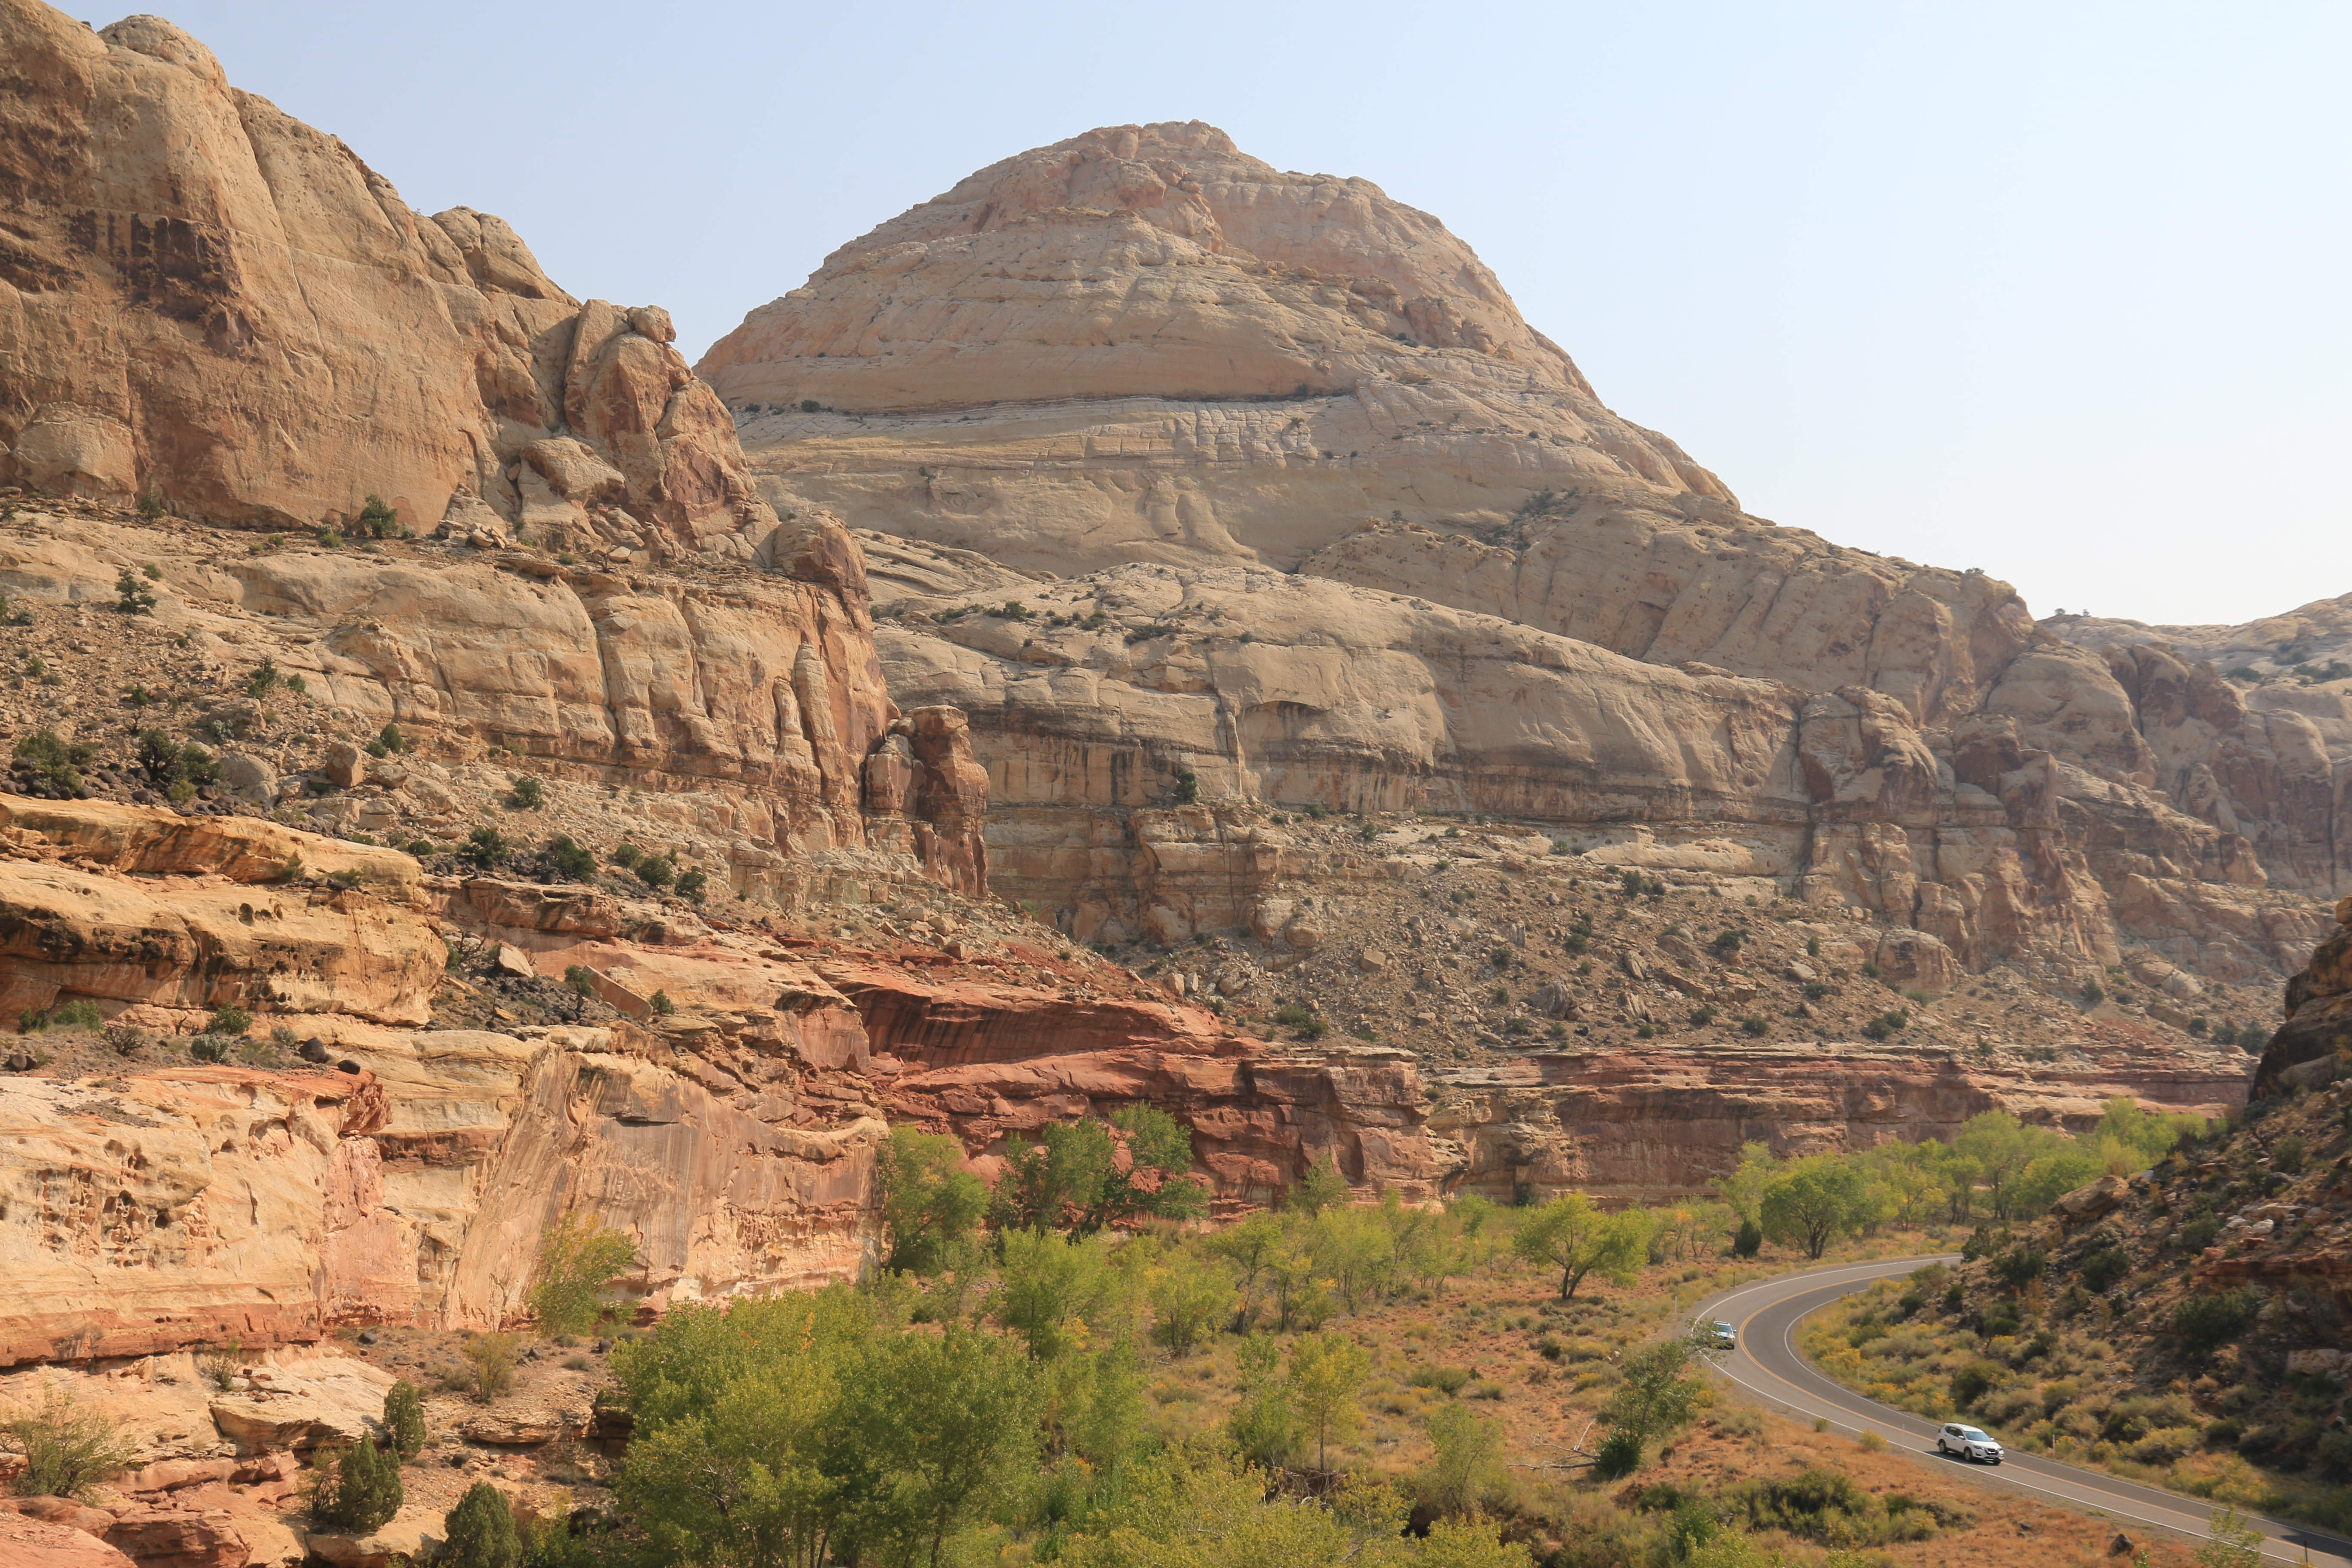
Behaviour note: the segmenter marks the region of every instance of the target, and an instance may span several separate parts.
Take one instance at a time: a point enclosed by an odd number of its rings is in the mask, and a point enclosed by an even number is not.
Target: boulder
[[[376,1429],[377,1423],[349,1408],[299,1394],[226,1394],[211,1401],[210,1414],[222,1435],[236,1445],[240,1454],[255,1455],[288,1450],[305,1451],[321,1445],[352,1445]]]
[[[252,1558],[250,1548],[227,1510],[133,1505],[117,1510],[104,1538],[143,1568],[247,1568]]]
[[[438,1552],[445,1539],[444,1511],[419,1503],[404,1506],[388,1522],[375,1531],[357,1535],[316,1528],[304,1532],[303,1542],[312,1558],[339,1568],[394,1568],[399,1564],[428,1562]]]
[[[568,1434],[576,1435],[585,1432],[591,1413],[586,1409],[570,1411],[543,1407],[495,1409],[469,1417],[459,1429],[467,1441],[499,1447],[533,1447],[553,1441]]]
[[[330,745],[325,755],[323,770],[330,781],[338,788],[350,789],[360,784],[365,776],[366,755],[358,746],[349,742],[338,741]]]
[[[2108,1175],[2063,1195],[2052,1204],[2050,1212],[2069,1227],[2089,1223],[2117,1208],[2129,1195],[2129,1184],[2123,1176]]]
[[[12,1568],[135,1568],[132,1559],[101,1539],[79,1529],[10,1513],[0,1513],[0,1560]]]
[[[279,793],[279,775],[275,766],[264,759],[242,752],[224,752],[219,758],[222,783],[240,800],[257,805],[275,805]]]

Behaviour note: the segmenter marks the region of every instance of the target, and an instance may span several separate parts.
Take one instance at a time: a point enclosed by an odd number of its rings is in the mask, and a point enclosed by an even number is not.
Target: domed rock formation
[[[2322,912],[2299,894],[2338,890],[2352,738],[2284,703],[2251,704],[2151,642],[2092,648],[2035,621],[1998,577],[1887,558],[1755,517],[1669,441],[1620,419],[1454,236],[1362,181],[1277,172],[1198,122],[1106,128],[1000,162],[836,251],[803,287],[755,311],[699,365],[732,405],[764,492],[782,510],[869,529],[885,667],[898,700],[962,704],[992,783],[995,871],[1087,937],[1243,929],[1314,879],[1206,825],[1207,842],[1150,815],[1197,790],[1204,805],[1495,812],[1568,831],[1643,824],[1670,858],[1738,824],[1749,875],[1937,937],[1967,970],[2006,960],[2051,965],[2070,992],[2137,946],[2212,976],[2245,983],[2296,963]],[[1737,731],[1697,715],[1709,684],[1735,675],[1765,684],[1740,700],[1759,763],[1724,769]]]

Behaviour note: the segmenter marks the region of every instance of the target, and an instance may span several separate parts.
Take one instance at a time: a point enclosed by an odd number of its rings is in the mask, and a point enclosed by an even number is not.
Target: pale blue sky
[[[691,353],[805,275],[835,246],[995,159],[1104,123],[1204,118],[1276,167],[1364,176],[1444,219],[1494,267],[1530,320],[1572,353],[1612,407],[1677,439],[1761,514],[1864,547],[2008,577],[2040,615],[2060,606],[2157,620],[2238,620],[2352,590],[2343,468],[2352,446],[2352,281],[2347,281],[2352,7],[2342,4],[1331,4],[764,5],[180,0],[166,14],[215,48],[235,82],[344,139],[424,211],[464,203],[507,216],[572,292],[671,308]]]

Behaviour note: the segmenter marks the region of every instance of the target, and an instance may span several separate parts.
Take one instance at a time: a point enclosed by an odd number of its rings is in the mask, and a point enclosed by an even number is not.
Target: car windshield
[[[1990,1440],[1984,1432],[1972,1427],[1961,1427],[1960,1434],[1965,1439],[1976,1442],[1986,1442]]]

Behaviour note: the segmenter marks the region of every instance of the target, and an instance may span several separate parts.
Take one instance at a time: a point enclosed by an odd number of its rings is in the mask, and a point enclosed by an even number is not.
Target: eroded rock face
[[[193,516],[303,530],[354,520],[367,494],[381,494],[411,527],[529,528],[568,543],[690,551],[719,545],[746,557],[776,521],[748,484],[727,411],[677,353],[666,312],[575,300],[545,277],[524,243],[499,219],[463,208],[423,218],[343,143],[231,87],[209,49],[161,18],[135,16],[98,33],[35,0],[11,0],[0,12],[0,49],[10,64],[0,132],[11,191],[12,238],[0,267],[11,326],[12,366],[0,393],[0,476],[57,493],[121,497],[153,492]]]
[[[2121,1095],[2151,1109],[2213,1115],[2243,1103],[2246,1079],[2235,1052],[2180,1051],[2166,1061],[2145,1051],[2107,1053],[2107,1059],[2022,1075],[1973,1069],[1962,1059],[1938,1053],[1815,1044],[1728,1047],[1683,1046],[1549,1052],[1491,1067],[1436,1073],[1430,1132],[1450,1185],[1505,1200],[1546,1197],[1569,1189],[1600,1192],[1637,1202],[1684,1194],[1737,1167],[1743,1142],[1761,1139],[1783,1155],[1846,1151],[1886,1142],[1952,1138],[1969,1117],[1992,1109],[2076,1132],[2095,1125],[2108,1100]]]
[[[1255,806],[1471,812],[1549,824],[1573,845],[1631,867],[1702,872],[1740,890],[1885,916],[1908,931],[1878,959],[1905,983],[1935,995],[1997,960],[2114,964],[2131,942],[2198,972],[2246,979],[2294,963],[2315,927],[2309,901],[2269,890],[2246,841],[2171,807],[2160,794],[2050,749],[2067,741],[2072,684],[2006,668],[1989,697],[2007,706],[1946,727],[1922,726],[1904,700],[1867,684],[1812,691],[1695,662],[1671,669],[1508,621],[1313,577],[1234,567],[1129,566],[1065,582],[1032,580],[1013,617],[938,591],[958,563],[903,543],[878,551],[875,583],[892,616],[877,629],[886,677],[903,701],[951,703],[971,716],[976,754],[989,771],[993,871],[1007,887],[1048,907],[1080,941],[1184,941],[1198,932],[1243,929],[1270,940],[1297,915],[1298,896],[1412,875],[1376,855],[1298,855]],[[2114,690],[2103,664],[2083,650],[2057,647],[2044,663]]]
[[[2285,997],[2286,1019],[2264,1049],[2252,1090],[2258,1098],[2280,1093],[2301,1083],[2311,1086],[2341,1076],[2342,1059],[2352,1051],[2352,898],[2336,904],[2336,930],[2312,952],[2307,964],[2288,982]]]
[[[965,704],[997,797],[993,850],[1007,887],[1067,911],[1070,931],[1179,939],[1192,931],[1244,929],[1260,902],[1308,888],[1220,829],[1175,842],[1132,813],[1178,803],[1184,772],[1202,801],[1360,811],[1410,805],[1491,812],[1577,830],[1632,820],[1682,836],[1736,823],[1759,875],[1809,898],[1885,913],[1945,945],[1961,972],[2007,956],[2107,964],[2138,943],[2211,977],[2246,980],[2292,964],[2314,914],[2250,896],[2264,887],[2333,897],[2340,880],[2352,724],[2273,694],[2250,707],[2218,677],[2153,647],[2088,647],[2040,626],[1999,578],[1883,557],[1754,517],[1670,444],[1612,416],[1456,238],[1360,182],[1272,172],[1205,125],[1106,129],[1000,163],[837,251],[805,286],[753,313],[702,365],[736,409],[766,492],[784,510],[865,526],[877,601],[902,613],[882,641],[895,694]],[[1530,655],[1533,631],[1696,679],[1751,678],[1783,711],[1768,768],[1712,770],[1726,740],[1627,663]],[[1585,718],[1640,714],[1633,745],[1606,743]],[[1092,638],[1004,607],[1087,618]],[[1685,752],[1659,770],[1633,755],[1647,742]],[[1567,788],[1584,773],[1622,787]]]

